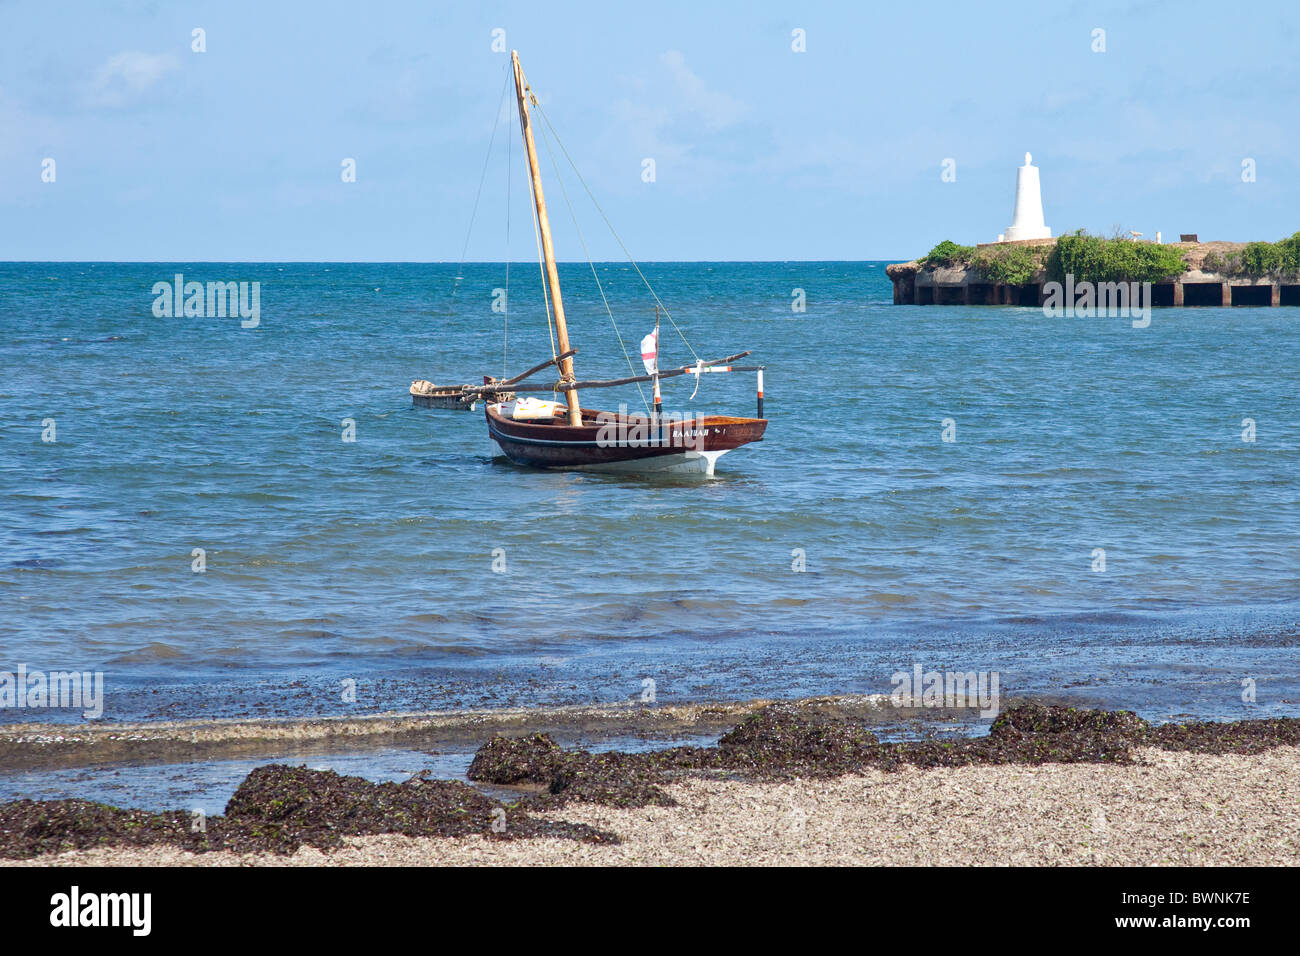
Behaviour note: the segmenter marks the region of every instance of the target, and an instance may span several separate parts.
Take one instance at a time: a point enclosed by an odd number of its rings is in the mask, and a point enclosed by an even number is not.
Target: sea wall
[[[1167,244],[1185,251],[1189,269],[1178,277],[1152,284],[1152,306],[1300,306],[1300,279],[1257,278],[1225,275],[1201,269],[1207,254],[1228,252],[1242,248],[1244,244],[1223,242]],[[893,283],[893,301],[895,305],[979,305],[1042,306],[1046,298],[1044,287],[1048,281],[1045,269],[1040,269],[1029,283],[1015,286],[992,282],[973,266],[929,266],[913,261],[888,265],[885,271]],[[1025,245],[1052,245],[1056,240],[1029,240]]]

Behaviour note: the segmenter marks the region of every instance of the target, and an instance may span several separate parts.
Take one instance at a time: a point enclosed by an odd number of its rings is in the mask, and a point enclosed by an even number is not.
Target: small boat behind
[[[413,406],[424,408],[436,408],[466,411],[473,411],[481,397],[478,393],[467,391],[464,386],[436,386],[433,382],[426,380],[415,380],[409,388]],[[505,398],[514,397],[508,394]]]

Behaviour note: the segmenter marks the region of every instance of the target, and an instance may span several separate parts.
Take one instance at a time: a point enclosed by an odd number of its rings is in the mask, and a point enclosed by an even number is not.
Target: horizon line
[[[138,264],[236,264],[259,265],[304,264],[375,264],[456,265],[460,267],[474,265],[531,265],[531,260],[468,260],[461,262],[446,260],[386,259],[119,259],[30,259],[18,260],[0,259],[0,265],[91,264],[117,265]],[[819,259],[693,259],[671,260],[648,259],[635,261],[639,265],[668,264],[705,264],[720,263],[743,264],[808,263],[850,263],[905,262],[913,260],[900,258],[854,259]],[[633,265],[627,260],[567,260],[557,260],[557,265]]]

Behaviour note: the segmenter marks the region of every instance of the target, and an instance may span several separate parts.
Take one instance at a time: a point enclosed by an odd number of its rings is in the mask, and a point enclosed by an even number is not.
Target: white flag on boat
[[[641,355],[647,374],[657,374],[657,364],[658,328],[643,338],[641,344]]]

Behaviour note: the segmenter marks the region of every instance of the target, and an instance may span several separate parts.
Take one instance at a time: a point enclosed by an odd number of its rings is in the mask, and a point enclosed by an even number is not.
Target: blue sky
[[[492,30],[503,28],[565,145],[634,255],[645,260],[908,258],[947,237],[963,243],[990,241],[1010,223],[1016,166],[1028,150],[1041,170],[1047,223],[1055,230],[1196,232],[1204,239],[1275,239],[1300,229],[1299,4],[1185,3],[618,3],[55,3],[0,0],[0,260],[459,260],[509,58],[492,50]],[[498,132],[468,254],[471,260],[506,259],[506,135],[514,144],[511,258],[535,256],[514,114]],[[542,165],[560,259],[584,258],[546,153]],[[621,258],[621,252],[570,178],[567,184],[594,259]],[[356,159],[357,182],[341,182],[343,159]],[[191,51],[195,27],[206,31],[206,53]],[[955,160],[956,182],[942,182],[942,162]],[[1256,180],[1242,182],[1242,160],[1254,159]],[[794,29],[805,31],[806,52],[792,51]],[[55,160],[55,182],[41,182],[46,158]],[[655,160],[655,182],[643,182],[644,159]],[[1092,51],[1097,28],[1105,30],[1105,53]]]

